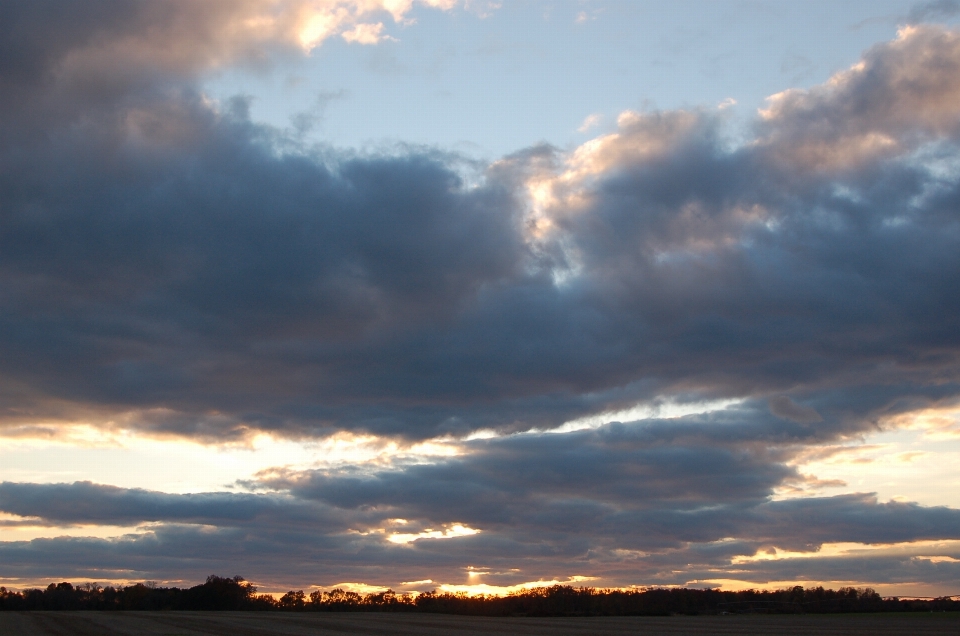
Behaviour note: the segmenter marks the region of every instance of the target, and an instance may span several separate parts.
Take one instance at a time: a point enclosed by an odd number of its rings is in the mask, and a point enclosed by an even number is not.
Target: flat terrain
[[[795,634],[840,635],[916,634],[921,635],[960,635],[960,614],[788,615],[774,616],[752,615],[686,617],[512,618],[489,618],[428,614],[344,613],[164,612],[0,612],[0,636],[187,636],[217,634],[232,636],[318,635],[342,635],[359,636],[380,634],[429,636],[436,635],[492,636],[505,635],[534,636],[675,635],[717,634],[790,636]]]

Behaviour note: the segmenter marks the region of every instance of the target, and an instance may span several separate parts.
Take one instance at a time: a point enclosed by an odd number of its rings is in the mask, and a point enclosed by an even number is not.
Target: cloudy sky
[[[16,588],[57,580],[195,585],[209,574],[243,575],[267,591],[322,588],[503,591],[534,585],[779,587],[801,584],[872,586],[884,594],[960,593],[960,2],[671,2],[423,0],[25,0],[0,3],[0,584]]]

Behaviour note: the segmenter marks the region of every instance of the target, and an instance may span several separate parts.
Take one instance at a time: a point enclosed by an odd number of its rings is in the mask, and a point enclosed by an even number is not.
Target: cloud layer
[[[913,25],[822,86],[774,95],[745,142],[734,142],[723,110],[622,113],[615,130],[568,152],[546,146],[525,149],[485,167],[433,148],[364,153],[305,145],[296,133],[253,123],[243,98],[213,104],[198,87],[203,73],[228,64],[267,64],[336,35],[362,44],[382,37],[381,16],[407,21],[411,2],[133,3],[118,1],[93,4],[6,3],[0,14],[0,434],[75,423],[211,442],[241,440],[262,431],[292,438],[367,432],[409,441],[495,430],[501,437],[458,442],[460,455],[440,461],[299,471],[277,468],[244,483],[253,492],[176,495],[90,484],[0,484],[0,510],[40,525],[149,525],[123,539],[50,539],[0,544],[0,559],[15,576],[91,576],[97,571],[169,578],[244,564],[251,579],[308,581],[323,562],[323,581],[456,578],[473,565],[506,583],[583,574],[616,584],[724,578],[734,559],[845,542],[877,544],[960,539],[960,511],[879,500],[868,494],[777,500],[778,489],[807,480],[790,462],[804,449],[862,433],[918,408],[953,404],[960,395],[960,151],[960,33],[933,26]],[[955,561],[920,563],[914,554],[778,561],[776,576],[816,579],[863,561],[876,581],[892,580],[908,561],[926,580],[958,581]],[[571,420],[657,401],[730,400],[734,407],[688,418],[607,424],[597,429],[545,434]],[[389,536],[448,530],[458,524],[480,531],[472,536],[391,544]],[[772,559],[739,563],[743,580],[770,580]]]
[[[957,34],[934,27],[911,27],[824,86],[773,97],[753,143],[730,148],[721,112],[623,113],[618,132],[595,139],[568,155],[547,147],[522,152],[487,167],[478,186],[464,183],[456,158],[428,150],[353,157],[330,149],[293,151],[285,133],[249,123],[242,102],[215,106],[184,84],[126,85],[119,95],[63,80],[74,50],[43,50],[24,63],[50,68],[43,86],[11,91],[4,108],[0,284],[5,304],[0,371],[6,381],[6,421],[71,414],[185,435],[230,436],[255,428],[299,433],[346,428],[417,437],[481,428],[516,429],[554,426],[578,416],[667,394],[809,400],[809,426],[833,432],[866,426],[874,413],[902,399],[938,399],[956,394],[957,182],[951,162],[955,151]],[[19,89],[19,76],[9,71],[3,81]],[[41,105],[26,109],[19,96]]]
[[[732,578],[761,584],[773,580],[905,582],[904,562],[914,571],[923,564],[939,572],[927,584],[956,584],[960,572],[954,567],[960,538],[960,510],[880,501],[868,493],[771,501],[773,487],[798,475],[763,450],[743,451],[734,443],[718,443],[697,432],[711,426],[697,421],[678,437],[675,424],[615,425],[578,433],[525,435],[471,443],[466,455],[437,463],[376,471],[267,471],[253,486],[262,492],[179,495],[90,484],[0,484],[0,510],[20,516],[19,524],[138,526],[137,531],[116,539],[54,538],[0,544],[7,577],[146,578],[165,580],[203,578],[203,572],[244,567],[251,577],[269,586],[330,586],[348,580],[400,588],[409,580],[502,585],[587,575],[607,585],[654,584],[673,585]],[[809,558],[827,544],[877,544],[882,550]]]

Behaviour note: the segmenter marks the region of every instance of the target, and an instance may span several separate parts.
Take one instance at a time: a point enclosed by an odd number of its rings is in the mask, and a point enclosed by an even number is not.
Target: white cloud
[[[383,27],[383,23],[364,23],[356,25],[353,29],[341,33],[341,37],[348,42],[369,45],[375,44],[385,39],[394,39],[387,36],[382,35]]]
[[[591,114],[585,118],[581,125],[578,129],[578,132],[586,132],[590,129],[598,125],[602,120],[602,116],[599,114]]]

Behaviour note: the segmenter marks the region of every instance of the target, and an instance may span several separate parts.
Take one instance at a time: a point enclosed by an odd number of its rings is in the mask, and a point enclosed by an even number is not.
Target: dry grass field
[[[211,634],[233,636],[326,635],[467,636],[610,636],[624,634],[651,636],[664,635],[758,635],[788,636],[798,634],[835,635],[960,635],[960,614],[804,615],[778,615],[566,618],[489,618],[428,614],[350,613],[326,613],[132,612],[0,612],[0,636],[190,636]]]

